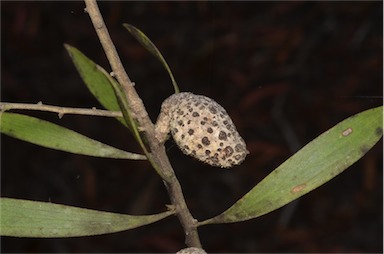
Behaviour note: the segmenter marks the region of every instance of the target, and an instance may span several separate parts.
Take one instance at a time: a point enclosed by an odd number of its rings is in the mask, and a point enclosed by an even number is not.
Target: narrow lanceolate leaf
[[[130,128],[137,140],[142,143],[141,137],[139,136],[136,124],[131,116],[126,96],[119,83],[115,80],[101,67],[88,58],[81,52],[77,49],[69,45],[65,44],[65,46],[71,57],[71,58],[84,82],[90,91],[95,97],[106,109],[114,111],[121,111],[124,117],[118,118],[119,121]]]
[[[137,123],[136,122],[133,118],[132,115],[128,102],[127,94],[124,90],[122,86],[121,86],[110,77],[111,81],[110,83],[113,88],[114,91],[118,102],[120,106],[122,114],[123,114],[123,119],[132,132],[135,138],[140,145],[147,157],[150,162],[154,167],[158,174],[164,178],[163,172],[159,166],[152,160],[152,156],[151,154],[147,149],[147,147],[145,143],[140,134]],[[104,70],[100,70],[103,71],[104,73]]]
[[[265,178],[231,207],[220,215],[199,223],[202,225],[213,223],[228,223],[248,220],[273,211],[322,185],[342,172],[349,167],[367,153],[381,138],[383,134],[383,107],[378,107],[362,112],[347,119],[338,124],[321,135],[308,144],[282,164]]]
[[[173,211],[169,211],[153,215],[149,215],[135,216],[87,209],[57,204],[9,198],[0,198],[1,217],[1,226],[0,235],[5,236],[51,238],[89,236],[118,232],[139,227],[145,225],[158,221],[174,213]]]
[[[96,64],[77,49],[69,45],[65,45],[76,67],[85,83],[91,92],[107,110],[117,110],[122,112],[123,117],[117,119],[130,129],[147,156],[150,155],[139,133],[138,127],[132,116],[127,97],[127,95],[122,86],[115,80],[100,66]],[[162,171],[157,167],[154,167],[160,175]]]
[[[172,83],[174,87],[175,93],[179,93],[179,89],[174,77],[169,66],[160,52],[150,39],[141,31],[137,28],[129,24],[123,24],[124,27],[130,32],[132,36],[134,36],[136,40],[140,42],[146,49],[158,59],[167,71],[171,79]]]
[[[104,107],[109,110],[114,111],[120,111],[119,105],[113,89],[110,83],[111,79],[109,78],[109,74],[105,71],[101,71],[102,67],[99,66],[87,57],[80,51],[74,47],[67,44],[64,45],[68,52],[75,66],[84,82],[89,90],[100,103]],[[116,118],[125,125],[125,121],[121,118]]]
[[[25,115],[4,112],[0,114],[0,126],[1,132],[9,136],[29,142],[38,145],[54,149],[73,153],[98,157],[140,160],[147,159],[144,155],[137,154],[124,151],[110,146],[97,141],[71,130],[41,119]]]
[[[122,87],[119,83],[106,73],[106,72],[102,67],[98,66],[97,68],[98,68],[100,72],[105,74],[109,81],[109,85],[110,85],[114,93],[123,116],[121,119],[124,123],[127,127],[128,126],[133,133],[136,138],[136,133],[138,133],[138,127],[132,117],[131,111],[128,103],[128,99],[125,92],[124,92]]]

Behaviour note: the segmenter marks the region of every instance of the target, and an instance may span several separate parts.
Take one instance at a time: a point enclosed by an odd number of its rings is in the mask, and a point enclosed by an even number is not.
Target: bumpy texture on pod
[[[231,119],[223,107],[213,100],[205,96],[197,95],[187,92],[183,92],[171,96],[163,102],[160,117],[170,122],[167,127],[170,131],[174,140],[181,150],[186,154],[194,157],[213,166],[228,168],[243,162],[248,152],[246,148],[246,144],[237,131]]]

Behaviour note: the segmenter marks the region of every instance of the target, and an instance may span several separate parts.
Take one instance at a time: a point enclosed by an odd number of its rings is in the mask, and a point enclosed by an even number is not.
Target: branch
[[[155,132],[154,125],[150,119],[142,101],[138,95],[132,83],[124,69],[115,47],[108,32],[97,4],[95,0],[84,0],[86,7],[86,11],[88,12],[102,46],[111,66],[112,70],[125,93],[132,114],[140,129],[145,131],[141,132],[147,142],[150,149],[149,160],[155,168],[160,168],[164,182],[170,197],[172,203],[176,209],[176,212],[185,233],[185,241],[188,247],[195,247],[202,248],[197,230],[197,222],[191,214],[186,204],[180,184],[170,163],[166,153],[164,145],[159,143],[155,136]]]
[[[95,29],[109,62],[116,77],[120,83],[125,89],[129,86],[133,87],[134,84],[130,80],[125,70],[117,53],[117,51],[111,39],[97,4],[95,0],[84,0],[86,7],[86,11],[88,12]]]
[[[86,115],[96,116],[113,117],[124,117],[120,111],[115,111],[101,110],[94,107],[92,109],[80,108],[61,107],[59,106],[46,105],[41,102],[39,102],[36,104],[18,103],[14,103],[0,102],[0,111],[4,111],[16,109],[27,110],[42,111],[58,113],[59,118],[62,118],[65,114]]]

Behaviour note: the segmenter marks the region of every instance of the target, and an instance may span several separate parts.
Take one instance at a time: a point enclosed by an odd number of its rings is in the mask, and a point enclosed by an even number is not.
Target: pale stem
[[[96,116],[111,117],[124,117],[120,111],[114,111],[102,110],[94,108],[89,109],[83,108],[62,107],[58,106],[46,105],[40,102],[36,104],[20,103],[16,103],[0,102],[0,111],[15,110],[15,109],[24,110],[42,111],[49,112],[57,113],[60,118],[67,114],[82,115]]]
[[[95,0],[84,0],[86,6],[86,10],[90,17],[103,48],[111,66],[114,75],[122,87],[127,97],[127,101],[133,116],[137,122],[140,129],[145,130],[142,134],[147,141],[151,152],[149,155],[151,157],[150,161],[155,163],[154,166],[160,167],[163,176],[167,176],[163,178],[172,203],[176,209],[178,218],[184,229],[185,235],[185,241],[188,246],[201,248],[201,245],[197,229],[197,222],[190,213],[185,201],[180,184],[169,161],[165,151],[164,145],[159,143],[156,137],[154,125],[150,119],[142,101],[138,95],[122,64],[115,47],[111,39],[97,4]]]

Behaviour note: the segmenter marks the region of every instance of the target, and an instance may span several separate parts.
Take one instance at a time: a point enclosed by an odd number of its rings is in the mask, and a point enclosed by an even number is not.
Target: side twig
[[[115,47],[108,32],[97,4],[95,0],[84,0],[86,5],[86,10],[90,17],[103,48],[111,66],[113,73],[125,92],[130,109],[135,120],[141,130],[146,130],[142,134],[148,142],[151,153],[151,157],[150,161],[160,168],[164,177],[163,179],[171,200],[172,204],[176,209],[177,215],[184,229],[185,235],[185,241],[188,247],[195,247],[202,248],[197,230],[197,222],[191,214],[186,204],[180,184],[170,163],[167,156],[164,145],[159,143],[155,136],[155,131],[154,126],[149,117],[142,101],[138,95],[132,83],[124,69]]]
[[[38,104],[18,103],[14,103],[0,102],[0,111],[15,110],[13,109],[28,110],[41,111],[57,113],[60,119],[66,114],[85,115],[93,116],[114,117],[124,117],[120,111],[114,111],[102,110],[94,108],[90,109],[82,108],[78,108],[64,107],[58,106],[46,105],[41,102],[36,103]]]

